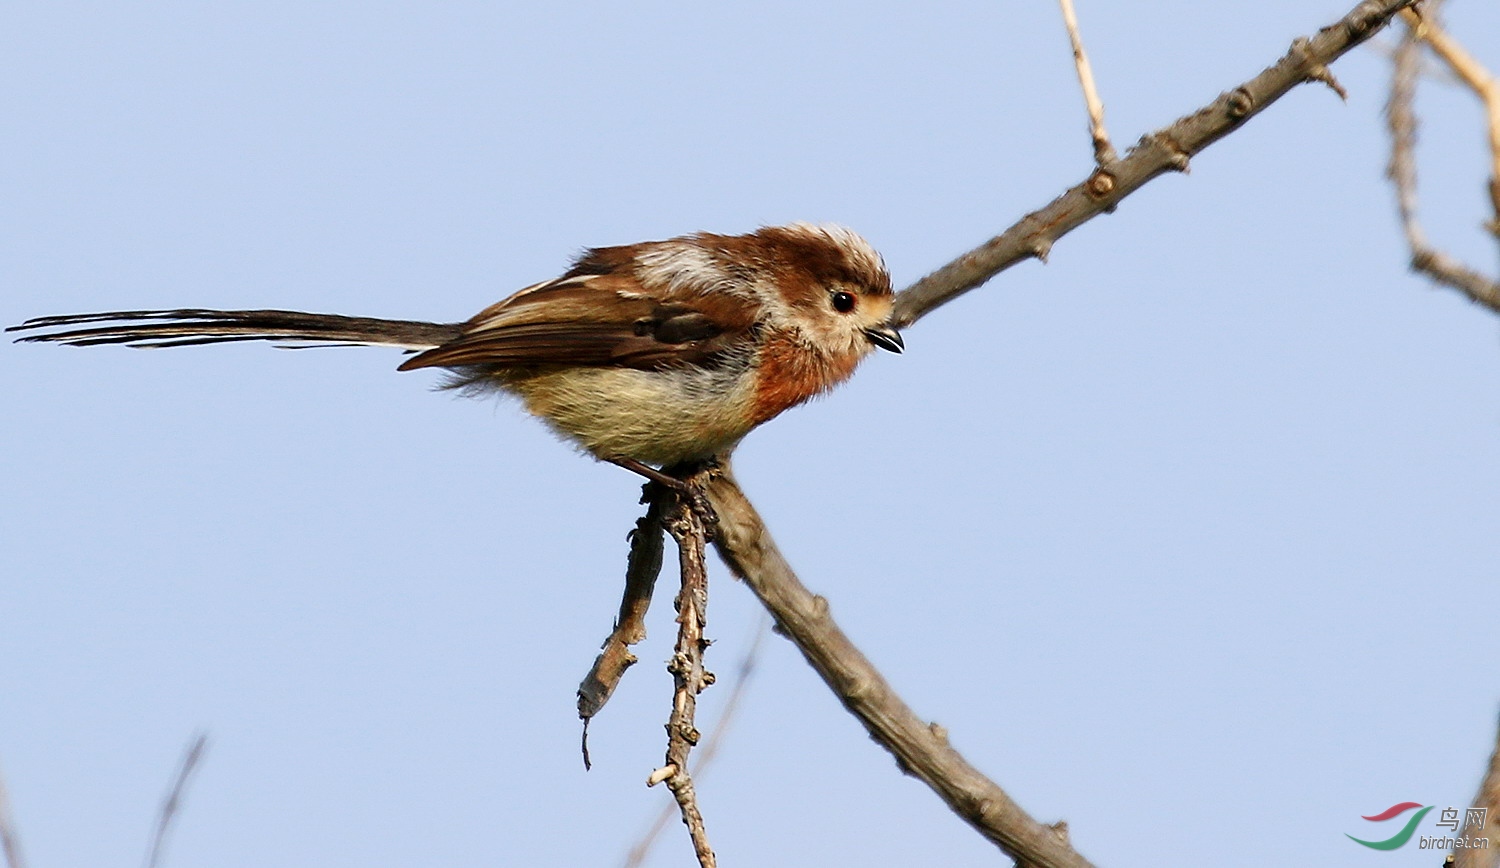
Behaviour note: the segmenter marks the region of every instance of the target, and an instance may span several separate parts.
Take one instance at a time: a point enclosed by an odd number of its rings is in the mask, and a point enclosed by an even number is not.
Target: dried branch
[[[582,751],[585,768],[591,768],[587,737],[589,723],[608,701],[626,670],[638,660],[629,649],[646,638],[645,619],[662,565],[664,542],[663,517],[672,498],[671,492],[661,485],[649,483],[643,486],[641,502],[648,504],[648,508],[629,535],[630,546],[624,590],[613,630],[602,645],[602,650],[578,688],[577,703],[579,717],[583,722]]]
[[[20,845],[19,835],[11,811],[8,793],[2,776],[0,779],[0,850],[4,855],[6,868],[25,868],[26,864]]]
[[[789,637],[842,702],[865,726],[872,737],[895,756],[902,770],[924,781],[959,815],[1018,862],[1049,868],[1085,868],[1090,865],[1053,829],[1029,817],[999,786],[985,777],[948,744],[945,730],[918,717],[831,619],[826,601],[805,589],[782,556],[758,514],[738,486],[727,467],[710,485],[708,493],[720,521],[715,544],[727,564],[751,589],[772,614],[781,633]]]
[[[1091,137],[1096,163],[1102,168],[1115,161],[1118,157],[1104,126],[1103,105],[1096,88],[1091,68],[1083,46],[1081,35],[1077,22],[1072,0],[1058,0],[1070,40],[1075,65],[1089,117]]]
[[[1107,167],[1098,167],[1087,180],[1073,187],[1043,208],[1028,215],[1000,235],[950,262],[898,294],[892,322],[898,327],[907,327],[935,308],[979,286],[1002,271],[1030,257],[1044,260],[1057,240],[1094,217],[1113,209],[1121,200],[1164,172],[1188,170],[1190,158],[1236,129],[1299,84],[1308,81],[1332,82],[1327,65],[1383,28],[1398,11],[1412,4],[1415,0],[1365,0],[1343,18],[1309,38],[1296,39],[1285,56],[1253,78],[1194,113],[1142,138],[1125,156]]]
[[[185,752],[171,788],[163,802],[154,835],[144,863],[145,868],[157,868],[164,850],[164,845],[172,823],[180,809],[183,795],[190,777],[200,763],[206,748],[207,740],[206,734],[199,733],[193,740]]]
[[[755,629],[754,635],[736,670],[736,678],[719,717],[692,765],[692,775],[700,779],[716,757],[736,717],[759,660],[759,652],[769,626],[768,616],[764,612]],[[626,855],[622,868],[639,868],[644,864],[655,842],[670,820],[676,806],[674,802],[668,802],[642,836]]]
[[[664,765],[649,777],[648,787],[664,781],[677,802],[701,868],[715,868],[716,859],[708,840],[689,770],[689,753],[701,738],[694,721],[697,694],[714,682],[714,676],[704,668],[703,655],[709,643],[703,635],[708,597],[705,552],[711,518],[701,506],[703,487],[716,471],[706,470],[684,479],[690,490],[677,493],[664,524],[678,545],[681,576],[681,589],[675,601],[679,631],[673,655],[668,667],[674,679],[673,709],[667,726],[668,744]]]
[[[1431,12],[1424,17],[1405,9],[1402,14],[1406,29],[1394,55],[1392,83],[1386,111],[1392,146],[1387,172],[1396,190],[1398,212],[1411,254],[1410,266],[1438,283],[1459,290],[1473,301],[1500,313],[1500,284],[1432,247],[1425,238],[1417,217],[1417,179],[1415,163],[1416,119],[1413,105],[1420,64],[1417,42],[1426,42],[1457,76],[1480,96],[1486,107],[1494,168],[1488,185],[1495,213],[1488,226],[1500,238],[1500,85],[1438,25]]]
[[[1486,825],[1500,821],[1500,733],[1497,733],[1497,744],[1490,758],[1488,768],[1471,807],[1485,809],[1485,823],[1471,822],[1467,811],[1465,825],[1459,837],[1472,839],[1478,837]],[[1500,865],[1500,850],[1492,847],[1483,849],[1455,849],[1444,863],[1457,868],[1495,868]]]

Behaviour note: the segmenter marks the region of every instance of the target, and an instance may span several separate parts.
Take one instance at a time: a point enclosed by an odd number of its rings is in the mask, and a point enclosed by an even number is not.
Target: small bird
[[[797,223],[736,236],[699,232],[666,240],[586,250],[561,277],[528,286],[461,323],[446,324],[269,310],[226,311],[193,309],[112,312],[35,318],[6,331],[30,332],[17,341],[168,347],[252,340],[298,345],[386,345],[417,352],[397,370],[438,367],[451,372],[446,386],[472,394],[509,393],[560,435],[597,457],[668,484],[675,480],[658,469],[707,462],[733,448],[751,429],[845,381],[874,346],[900,354],[905,343],[889,322],[893,299],[890,277],[876,251],[860,235],[840,226]]]

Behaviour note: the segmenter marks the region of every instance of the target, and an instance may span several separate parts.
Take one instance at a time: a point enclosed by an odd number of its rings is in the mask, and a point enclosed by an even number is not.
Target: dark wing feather
[[[454,340],[416,355],[400,366],[400,371],[428,367],[565,365],[622,367],[653,369],[678,363],[707,364],[748,336],[748,328],[730,318],[715,319],[711,314],[681,305],[659,305],[642,298],[639,304],[623,303],[613,306],[619,314],[641,314],[613,321],[576,320],[531,322],[475,327]]]

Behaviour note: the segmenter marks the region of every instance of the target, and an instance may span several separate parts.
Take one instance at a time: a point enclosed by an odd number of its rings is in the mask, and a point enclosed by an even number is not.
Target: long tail
[[[462,325],[355,317],[276,310],[227,311],[180,309],[159,311],[126,311],[42,317],[5,329],[6,332],[34,332],[15,339],[19,342],[52,342],[78,346],[121,344],[136,347],[169,347],[256,340],[284,342],[291,346],[342,345],[384,345],[416,350],[430,349],[460,336]]]

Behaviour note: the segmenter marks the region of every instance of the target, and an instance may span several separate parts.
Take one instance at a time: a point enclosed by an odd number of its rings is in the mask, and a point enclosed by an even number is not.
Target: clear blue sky
[[[1191,176],[1164,178],[1056,246],[1050,265],[1025,264],[910,329],[904,357],[875,357],[845,390],[754,433],[737,455],[738,472],[795,566],[908,700],[1041,820],[1068,819],[1079,849],[1102,865],[1433,865],[1433,853],[1363,851],[1344,837],[1385,831],[1358,818],[1401,801],[1463,806],[1475,788],[1500,708],[1495,597],[1500,564],[1500,322],[1408,273],[1383,174],[1385,58],[1365,48],[1335,67],[1351,98],[1305,87],[1194,162]],[[381,350],[276,351],[259,345],[154,352],[3,345],[0,357],[0,761],[33,868],[136,864],[178,753],[199,728],[213,740],[168,852],[168,866],[613,865],[666,797],[641,785],[662,757],[671,607],[660,598],[641,660],[593,729],[594,771],[581,770],[572,694],[612,619],[638,486],[625,472],[574,455],[512,406],[434,395],[431,372],[394,373],[399,355]],[[904,286],[1085,176],[1091,162],[1080,98],[1054,3],[519,4],[515,3],[10,3],[0,26],[5,206],[0,213],[0,322],[53,313],[182,306],[265,307],[452,321],[561,268],[579,248],[802,219],[848,223],[871,238]],[[774,638],[725,753],[699,789],[724,865],[996,865],[1000,857],[865,737],[786,642]],[[1349,1],[1079,3],[1113,134],[1123,146],[1258,71],[1291,42],[1343,14]],[[1467,94],[1430,82],[1424,89],[1424,210],[1431,236],[1483,267],[1496,260],[1481,231],[1485,167],[1478,113]],[[754,599],[715,569],[710,667],[731,674],[758,618]],[[1500,8],[1459,1],[1451,22],[1493,66],[1500,66]],[[653,864],[687,865],[686,839],[674,822]],[[704,695],[707,723],[729,690]]]

